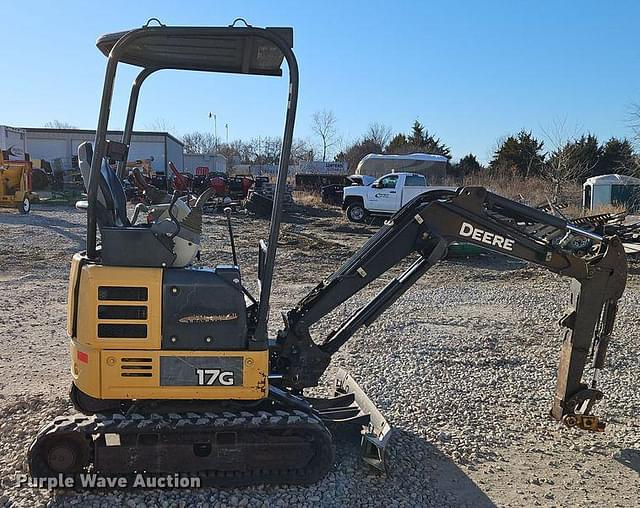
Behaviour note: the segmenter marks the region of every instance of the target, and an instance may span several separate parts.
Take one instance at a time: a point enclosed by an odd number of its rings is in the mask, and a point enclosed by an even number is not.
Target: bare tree
[[[365,138],[368,139],[377,144],[384,149],[384,148],[388,143],[391,138],[392,134],[392,130],[390,126],[382,124],[383,123],[374,122],[369,125]]]
[[[192,133],[183,134],[182,138],[185,153],[192,154],[212,154],[216,152],[216,147],[219,143],[219,140],[211,133],[194,132]]]
[[[290,154],[291,163],[296,163],[302,161],[313,161],[314,157],[314,151],[312,145],[306,139],[302,139],[298,138],[293,140],[293,143],[291,149],[291,156]]]
[[[566,126],[566,120],[555,120],[549,130],[541,129],[547,139],[552,150],[542,169],[542,176],[548,179],[552,184],[552,202],[557,202],[563,186],[588,174],[592,171],[596,163],[584,158],[581,144],[577,142],[578,136],[578,130],[577,126],[572,135],[567,135]]]
[[[322,147],[322,160],[326,162],[327,155],[329,150],[338,143],[339,139],[337,131],[337,121],[334,113],[330,110],[324,110],[313,113],[312,117],[311,130],[320,138]]]
[[[146,124],[146,128],[151,131],[162,132],[175,132],[175,125],[169,125],[167,121],[163,118],[157,118],[151,122]]]
[[[62,129],[77,129],[77,126],[71,124],[67,122],[57,120],[53,120],[53,121],[46,122],[44,125],[45,128]]]

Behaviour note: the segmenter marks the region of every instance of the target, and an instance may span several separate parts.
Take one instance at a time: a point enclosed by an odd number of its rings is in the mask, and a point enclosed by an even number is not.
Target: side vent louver
[[[121,373],[120,373],[121,377],[153,377],[153,363],[152,358],[144,357],[137,357],[135,358],[122,358],[120,364]]]
[[[102,301],[104,300],[121,301],[147,301],[148,297],[148,288],[144,287],[130,287],[108,286],[100,286],[98,289],[98,299]]]
[[[148,287],[108,286],[98,286],[98,317],[97,336],[101,339],[145,339],[148,335],[148,308],[146,304],[141,304],[137,302],[148,302]]]

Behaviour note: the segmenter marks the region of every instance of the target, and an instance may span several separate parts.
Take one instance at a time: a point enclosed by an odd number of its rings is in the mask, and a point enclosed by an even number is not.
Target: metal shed
[[[94,141],[95,135],[95,130],[74,129],[25,128],[27,135],[27,150],[33,159],[61,160],[61,165],[66,169],[73,168],[78,146],[85,141]],[[128,157],[129,161],[153,159],[151,164],[154,170],[165,173],[168,169],[168,161],[172,162],[179,168],[184,167],[183,150],[183,143],[167,132],[135,131],[133,135]],[[116,141],[120,141],[122,137],[122,131],[109,131],[107,137]]]
[[[594,210],[608,206],[624,206],[628,212],[635,212],[640,210],[640,179],[630,176],[614,174],[610,174],[588,178],[583,185],[583,207],[590,210]]]

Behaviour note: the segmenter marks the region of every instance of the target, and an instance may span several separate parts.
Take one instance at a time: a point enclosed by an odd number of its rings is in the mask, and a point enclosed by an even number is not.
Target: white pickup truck
[[[343,207],[349,220],[358,223],[363,222],[371,215],[377,215],[381,216],[392,215],[408,202],[420,194],[440,187],[428,186],[424,175],[404,172],[386,174],[368,185],[355,186],[348,186],[343,189]]]

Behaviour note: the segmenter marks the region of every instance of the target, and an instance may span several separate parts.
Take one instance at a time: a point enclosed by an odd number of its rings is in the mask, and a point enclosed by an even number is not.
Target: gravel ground
[[[568,280],[520,262],[496,257],[444,262],[421,279],[397,304],[368,329],[360,331],[335,357],[333,365],[349,369],[397,430],[389,446],[390,474],[386,477],[371,472],[359,461],[357,444],[338,435],[335,465],[327,477],[312,487],[264,486],[242,489],[90,491],[78,492],[15,487],[15,472],[21,470],[28,444],[43,421],[71,410],[65,396],[68,386],[67,341],[64,335],[67,273],[70,254],[83,248],[85,216],[72,208],[36,206],[29,217],[0,209],[0,333],[4,341],[0,354],[0,506],[71,505],[146,507],[157,506],[472,506],[575,505],[638,506],[640,497],[640,375],[637,368],[640,310],[638,268],[634,267],[623,299],[605,373],[600,377],[606,398],[597,408],[609,424],[604,434],[588,434],[562,427],[547,417],[555,384],[555,370],[561,342],[557,323],[568,296]],[[306,209],[307,213],[294,216],[284,226],[272,304],[272,327],[275,332],[280,322],[279,313],[293,306],[309,289],[339,266],[374,230],[349,226],[337,212]],[[238,215],[234,217],[245,284],[254,289],[257,239],[266,235],[267,222]],[[221,216],[206,218],[203,263],[229,262],[230,252]],[[384,285],[391,274],[337,310],[312,330],[321,338]],[[319,391],[328,390],[333,368]]]

